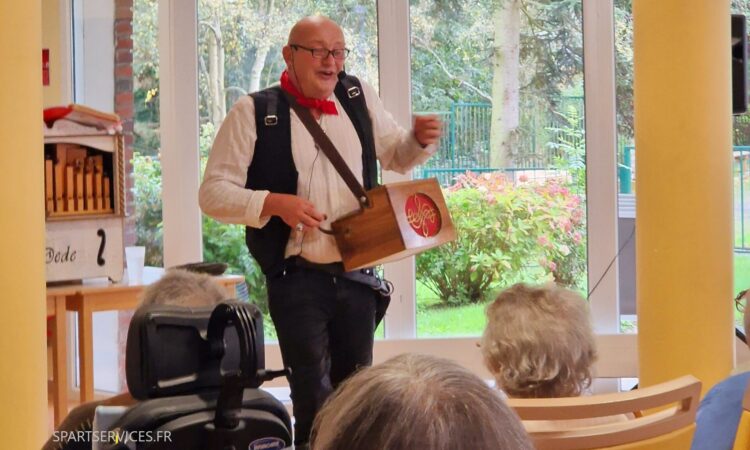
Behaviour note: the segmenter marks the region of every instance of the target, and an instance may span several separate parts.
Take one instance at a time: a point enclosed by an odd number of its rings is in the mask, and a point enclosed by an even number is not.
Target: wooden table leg
[[[92,401],[94,397],[93,351],[93,311],[81,297],[80,305],[78,311],[79,366],[81,403]]]
[[[65,296],[54,296],[54,310],[55,314],[52,344],[53,356],[53,381],[54,423],[56,427],[67,414],[68,410],[67,355],[66,304]]]

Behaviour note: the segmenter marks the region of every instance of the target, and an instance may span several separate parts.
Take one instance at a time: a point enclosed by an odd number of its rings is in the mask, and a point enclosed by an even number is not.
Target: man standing
[[[342,69],[348,53],[341,28],[329,18],[315,16],[302,19],[291,29],[283,54],[286,66],[278,87],[269,88],[239,100],[228,114],[217,134],[209,158],[200,192],[200,204],[204,213],[220,221],[247,225],[247,246],[266,276],[271,317],[276,328],[284,364],[291,368],[290,384],[295,420],[295,446],[306,447],[315,414],[335,387],[360,366],[371,365],[378,292],[359,281],[373,272],[345,273],[333,236],[322,232],[332,220],[359,207],[359,203],[290,106],[285,95],[291,95],[297,103],[308,109],[361,183],[369,189],[377,182],[376,157],[384,169],[405,172],[430,157],[441,134],[441,122],[434,116],[416,117],[411,132],[401,128],[386,110],[371,86],[345,74]]]

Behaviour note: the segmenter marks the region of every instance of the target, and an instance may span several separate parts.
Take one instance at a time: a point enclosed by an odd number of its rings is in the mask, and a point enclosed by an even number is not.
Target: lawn
[[[447,308],[431,308],[423,310],[418,309],[416,318],[417,322],[417,336],[421,338],[423,337],[466,336],[476,336],[480,335],[485,326],[486,322],[484,311],[487,304],[476,304],[457,307]]]
[[[486,304],[464,306],[449,308],[441,308],[435,307],[435,295],[418,282],[417,287],[418,306],[417,311],[417,337],[468,336],[477,336],[481,334],[486,322],[484,315]],[[750,254],[736,253],[734,260],[734,293],[750,288]],[[735,317],[739,324],[743,323],[741,313],[735,311]]]
[[[742,290],[750,288],[750,253],[747,254],[743,253],[735,253],[734,264],[734,288],[733,292],[736,293]],[[742,314],[735,309],[735,322],[740,325],[743,323]]]
[[[734,260],[734,288],[733,292],[738,292],[741,290],[750,288],[750,253],[736,253]]]
[[[416,314],[417,330],[417,337],[478,336],[485,327],[486,321],[484,314],[486,303],[461,306],[457,307],[439,307],[436,295],[420,282],[417,282],[417,310]]]

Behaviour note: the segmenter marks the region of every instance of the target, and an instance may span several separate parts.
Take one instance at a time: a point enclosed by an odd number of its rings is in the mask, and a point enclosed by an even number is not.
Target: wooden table
[[[53,391],[55,406],[55,421],[56,425],[67,413],[67,374],[65,369],[66,349],[65,311],[77,312],[78,318],[79,371],[80,381],[80,398],[82,403],[94,400],[93,343],[93,313],[101,311],[124,310],[134,310],[138,305],[144,287],[159,279],[163,273],[163,269],[146,267],[144,273],[144,279],[142,284],[118,283],[112,283],[102,280],[87,282],[77,285],[47,288],[48,315],[53,304],[55,313],[55,334],[53,340],[53,369],[55,381]],[[228,298],[234,298],[236,294],[236,285],[244,281],[244,277],[239,275],[222,275],[214,279],[227,290]]]
[[[58,424],[67,413],[68,399],[67,366],[67,347],[66,338],[67,334],[66,323],[66,298],[75,294],[78,286],[47,287],[46,302],[47,317],[53,317],[53,326],[51,339],[52,355],[52,373],[53,379],[52,392],[54,419],[54,426]]]

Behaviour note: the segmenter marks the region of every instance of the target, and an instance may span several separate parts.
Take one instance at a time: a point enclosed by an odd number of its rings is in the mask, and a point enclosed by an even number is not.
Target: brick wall
[[[123,126],[125,146],[124,158],[125,162],[126,184],[126,212],[124,246],[134,245],[136,240],[134,217],[134,206],[132,190],[133,186],[133,170],[131,161],[133,153],[133,127],[134,111],[133,88],[133,31],[132,27],[133,15],[133,0],[114,0],[115,6],[114,40],[115,44],[115,113],[120,116]]]

